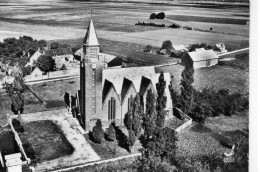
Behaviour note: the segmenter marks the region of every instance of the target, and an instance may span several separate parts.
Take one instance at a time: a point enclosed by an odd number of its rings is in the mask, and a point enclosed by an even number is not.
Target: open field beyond
[[[27,1],[21,5],[20,3],[1,3],[0,10],[0,20],[2,24],[0,27],[0,40],[9,37],[16,37],[26,35],[39,39],[53,40],[58,39],[71,39],[82,38],[85,34],[87,24],[90,18],[90,10],[93,10],[92,17],[94,21],[98,36],[105,39],[142,44],[145,45],[150,44],[156,46],[161,46],[162,42],[169,39],[175,44],[182,44],[201,43],[214,44],[220,42],[227,44],[228,50],[231,50],[248,47],[248,35],[249,25],[245,25],[249,18],[249,10],[248,6],[230,5],[215,6],[215,8],[204,6],[195,5],[191,7],[188,5],[179,3],[169,4],[123,3],[104,2],[100,3],[94,3],[79,1],[64,1],[59,0],[55,1],[41,1],[37,2]],[[181,24],[204,29],[208,29],[212,27],[214,31],[231,33],[236,35],[221,34],[209,33],[179,29],[164,29],[156,27],[136,26],[135,23],[139,22],[152,22],[169,26],[173,22],[166,20],[149,20],[150,13],[164,11],[167,17]]]

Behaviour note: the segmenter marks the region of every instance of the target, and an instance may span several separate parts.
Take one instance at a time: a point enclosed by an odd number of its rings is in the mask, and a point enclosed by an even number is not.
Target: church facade
[[[123,120],[130,107],[131,102],[138,92],[145,106],[147,90],[151,89],[156,94],[156,86],[160,73],[156,73],[155,66],[135,67],[124,67],[120,66],[114,67],[109,67],[104,59],[100,54],[99,51],[100,46],[97,35],[95,31],[93,22],[91,18],[87,31],[87,32],[82,44],[83,48],[83,53],[81,54],[80,69],[80,89],[76,94],[74,104],[73,102],[75,108],[74,117],[77,118],[80,124],[86,132],[92,129],[97,119],[100,119],[105,127],[109,125],[113,120],[118,125],[123,125]],[[164,77],[166,82],[166,87],[165,92],[167,99],[166,109],[171,112],[172,104],[168,86],[170,83],[170,77],[169,73],[164,73]]]

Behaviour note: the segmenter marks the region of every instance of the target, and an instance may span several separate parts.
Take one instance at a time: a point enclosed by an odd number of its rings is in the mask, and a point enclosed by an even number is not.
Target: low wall
[[[180,109],[176,108],[179,112],[180,113],[184,116],[185,116],[186,119],[189,119],[187,121],[176,129],[175,130],[176,133],[178,133],[182,131],[182,130],[186,128],[192,124],[192,119],[187,115],[183,113]]]
[[[246,48],[238,50],[230,52],[229,52],[222,54],[220,54],[218,55],[220,60],[226,58],[232,58],[239,54],[248,53],[249,53],[249,48]]]
[[[27,164],[30,164],[31,161],[30,158],[28,158],[22,145],[22,143],[18,134],[15,130],[12,124],[12,118],[7,119],[9,120],[9,123],[11,127],[11,129],[14,135],[16,141],[20,149],[20,150],[24,156],[25,160],[26,158]]]
[[[104,163],[107,163],[120,160],[124,159],[137,157],[141,156],[141,153],[135,153],[137,154],[132,154],[128,155],[115,158],[104,160],[99,161],[85,164],[72,167],[66,168],[64,169],[52,171],[55,172],[60,172],[72,170],[77,168],[81,168],[89,166],[92,166]]]
[[[25,82],[35,81],[39,81],[44,80],[58,78],[65,77],[74,76],[78,76],[80,73],[79,69],[70,69],[68,70],[63,70],[50,72],[46,75],[41,75],[43,76],[36,77],[29,75],[25,78]]]

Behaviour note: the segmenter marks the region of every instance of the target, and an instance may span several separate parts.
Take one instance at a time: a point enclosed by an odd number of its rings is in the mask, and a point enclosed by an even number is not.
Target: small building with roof
[[[218,60],[219,58],[213,50],[209,50],[201,49],[197,50],[196,48],[196,51],[192,52],[189,52],[183,56],[182,55],[181,61],[181,65],[185,66],[186,67],[193,66],[195,70],[196,68],[209,67],[218,64]]]
[[[40,56],[43,55],[51,56],[56,62],[57,63],[62,63],[74,61],[74,58],[73,53],[71,48],[58,48],[60,49],[56,49],[38,50],[33,50],[31,49],[27,50],[24,56],[21,57],[29,62],[25,65],[28,66],[34,66],[35,64],[35,63]]]
[[[185,52],[189,50],[183,45],[173,45],[172,50],[174,51],[178,51]]]

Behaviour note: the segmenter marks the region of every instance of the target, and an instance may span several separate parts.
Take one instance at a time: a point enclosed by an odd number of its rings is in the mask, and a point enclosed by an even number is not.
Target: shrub
[[[164,41],[161,47],[161,49],[166,49],[168,55],[170,53],[172,48],[174,48],[172,46],[172,42],[169,40],[165,41]]]
[[[43,71],[43,72],[47,72],[54,71],[55,69],[55,60],[50,56],[45,55],[41,55],[36,62],[36,66],[40,68],[39,69]]]
[[[180,26],[174,23],[171,25],[169,26],[172,28],[180,28]]]
[[[185,55],[186,52],[176,51],[174,51],[170,53],[170,57],[179,58],[180,58],[184,55]]]
[[[12,122],[12,124],[16,132],[21,133],[25,132],[24,131],[24,129],[21,125],[20,121],[16,119],[13,119]]]
[[[50,44],[50,49],[58,49],[60,46],[61,45],[57,42],[54,42]]]
[[[112,141],[116,140],[116,132],[114,126],[116,124],[112,123],[109,125],[108,132],[107,136],[108,138],[108,139]]]
[[[156,19],[157,15],[154,13],[153,13],[150,15],[150,19]]]
[[[152,46],[151,45],[147,45],[144,49],[143,51],[146,52],[150,52],[152,50]]]
[[[94,141],[98,143],[101,143],[104,136],[104,132],[102,128],[102,124],[100,119],[98,119],[96,123],[96,126],[93,127],[92,134]]]
[[[129,131],[129,143],[131,147],[132,147],[137,139],[133,130],[129,130],[128,133]]]
[[[165,13],[163,12],[161,12],[157,14],[156,17],[158,19],[164,19],[165,17]]]

